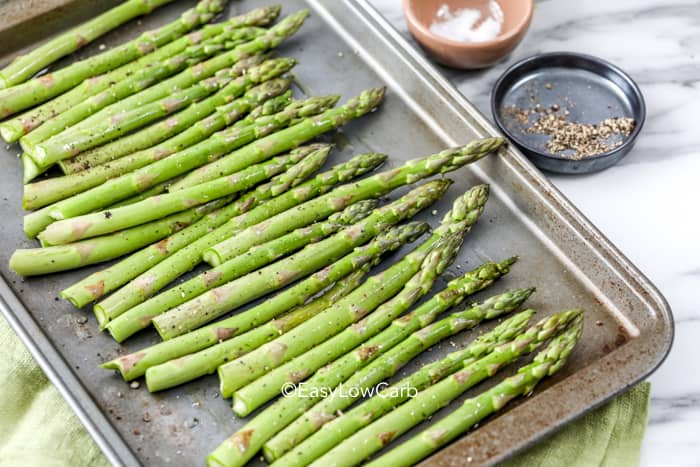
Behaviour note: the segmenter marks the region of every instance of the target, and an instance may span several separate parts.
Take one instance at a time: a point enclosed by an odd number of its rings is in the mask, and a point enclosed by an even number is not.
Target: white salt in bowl
[[[461,69],[477,69],[491,66],[510,54],[521,41],[530,25],[534,9],[534,0],[403,0],[403,11],[410,31],[422,48],[438,62],[451,67]],[[494,7],[502,13],[502,19],[499,23],[500,28],[495,29],[493,23],[484,17],[474,24],[471,15],[475,12],[490,10]]]

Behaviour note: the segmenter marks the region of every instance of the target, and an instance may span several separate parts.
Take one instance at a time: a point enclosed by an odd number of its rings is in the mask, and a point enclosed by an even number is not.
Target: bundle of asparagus
[[[544,331],[544,324],[575,318],[571,326],[555,338],[544,351],[537,356],[533,364],[522,368],[517,375],[483,394],[474,401],[467,401],[463,408],[429,429],[426,434],[405,446],[417,445],[423,436],[437,445],[444,444],[450,437],[443,428],[453,424],[458,417],[467,415],[457,424],[467,428],[490,413],[497,410],[519,394],[527,394],[540,378],[557,370],[567,358],[581,334],[582,324],[580,312],[575,311],[558,315],[539,323],[511,342],[499,346],[486,356],[467,365],[460,371],[420,392],[413,398],[343,441],[311,464],[319,466],[348,466],[357,465],[369,455],[384,447],[394,439],[448,403],[478,382],[492,375],[519,355],[530,352],[540,346],[552,334]],[[402,451],[412,449],[404,447],[388,457],[399,457]]]
[[[61,35],[26,55],[17,57],[12,63],[0,71],[0,89],[5,89],[24,82],[33,75],[58,59],[80,48],[113,29],[135,17],[146,14],[152,10],[173,0],[130,0],[87,22]],[[142,37],[123,46],[123,52],[110,51],[92,58],[90,64],[96,74],[132,60],[141,53],[148,53],[148,49],[166,43],[187,31],[201,22],[205,22],[223,8],[223,1],[203,1],[193,10],[188,11],[177,21],[159,30],[144,34]],[[72,77],[79,82],[90,74]],[[73,68],[82,70],[86,66],[80,67],[75,64]]]
[[[210,98],[192,105],[174,117],[115,141],[120,149],[133,149],[127,156],[114,161],[123,154],[105,150],[114,143],[99,147],[106,151],[83,154],[93,156],[82,170],[64,176],[50,178],[24,186],[23,204],[25,209],[37,209],[81,193],[119,176],[141,168],[195,144],[228,125],[235,124],[238,128],[253,124],[256,120],[251,116],[264,116],[278,112],[291,103],[287,90],[292,82],[286,78],[274,78],[248,90],[244,95],[230,102],[232,96],[229,92],[235,83],[230,84]],[[173,129],[183,125],[179,133],[171,133]],[[202,115],[209,115],[202,120],[192,121]],[[157,134],[159,138],[150,138],[151,133]],[[161,142],[163,135],[171,137]],[[222,105],[221,110],[217,109],[218,104]],[[124,140],[133,140],[134,144]],[[228,105],[222,106],[228,101]]]
[[[369,464],[376,467],[386,465],[408,466],[412,465],[470,428],[489,415],[501,409],[511,400],[520,395],[529,395],[540,380],[557,372],[565,363],[582,334],[582,321],[579,314],[577,321],[559,335],[543,350],[535,358],[532,364],[521,367],[516,375],[507,379],[476,397],[468,400],[457,410],[419,435]],[[482,361],[480,366],[477,361],[463,371],[471,369],[487,375],[489,371],[482,366],[489,365],[489,361]],[[318,465],[330,465],[319,459]],[[448,393],[443,397],[449,397]]]
[[[410,161],[401,166],[357,180],[381,165],[387,157],[376,153],[360,154],[316,175],[331,152],[331,145],[310,141],[376,109],[384,99],[385,88],[369,88],[337,107],[338,95],[292,98],[290,72],[297,60],[267,54],[299,30],[309,12],[301,10],[277,21],[280,6],[259,8],[219,23],[205,25],[224,8],[225,0],[203,0],[173,22],[108,51],[30,80],[37,71],[130,19],[170,0],[130,0],[0,69],[0,119],[0,136],[23,147],[24,183],[25,232],[43,247],[17,250],[10,259],[11,269],[24,276],[54,273],[130,255],[64,290],[60,295],[78,308],[100,299],[93,309],[98,322],[118,343],[153,324],[164,341],[102,364],[118,371],[127,382],[145,375],[149,391],[160,391],[218,371],[223,397],[233,397],[233,412],[243,417],[277,397],[285,386],[302,382],[327,397],[292,394],[271,404],[215,450],[207,459],[210,465],[242,465],[259,452],[280,465],[355,465],[505,365],[551,341],[550,345],[517,374],[468,402],[461,409],[377,461],[408,465],[430,454],[517,395],[529,393],[539,380],[561,368],[581,333],[582,315],[579,309],[555,314],[526,329],[532,309],[514,315],[464,348],[424,367],[344,414],[359,397],[341,397],[342,388],[368,391],[439,342],[518,309],[534,288],[511,289],[442,318],[441,314],[505,276],[517,259],[486,263],[449,282],[443,290],[416,306],[458,254],[464,237],[484,211],[490,188],[479,184],[459,196],[432,235],[385,270],[364,279],[387,254],[413,242],[429,230],[428,224],[410,219],[442,197],[452,182],[446,179],[429,181],[382,205],[378,200],[399,187],[476,162],[504,144],[501,138],[486,138]],[[201,263],[211,265],[188,280],[161,291]],[[266,294],[268,300],[231,316],[223,316]],[[29,184],[42,173],[63,172]],[[399,388],[418,391],[412,400]]]
[[[430,240],[381,274],[369,279],[362,287],[334,307],[327,310],[318,318],[318,323],[311,321],[245,357],[225,365],[219,369],[222,396],[229,397],[235,390],[234,411],[240,415],[245,415],[270,397],[274,396],[279,388],[288,382],[289,375],[304,375],[312,372],[335,357],[341,355],[381,330],[430,290],[435,280],[453,260],[458,251],[464,236],[483,211],[488,191],[487,186],[479,186],[465,193],[445,217],[440,228],[435,230]],[[344,328],[362,319],[356,327]],[[369,347],[377,348],[379,344]]]
[[[178,74],[108,106],[60,133],[37,145],[34,153],[29,153],[40,166],[64,159],[97,145],[103,135],[99,126],[108,124],[109,120],[129,120],[121,114],[132,109],[162,99],[169,98],[174,88],[184,90],[202,80],[212,76],[219,71],[233,66],[242,59],[274,48],[297,31],[308,14],[305,10],[287,17],[271,28],[266,33],[212,58],[189,68]],[[81,142],[75,142],[70,138],[81,138],[86,132],[93,137]],[[137,120],[136,128],[145,124]]]
[[[192,332],[163,342],[129,355],[123,356],[104,364],[103,368],[119,370],[126,382],[143,375],[151,367],[213,346],[272,319],[282,313],[302,304],[327,287],[361,269],[373,266],[385,254],[395,250],[404,244],[412,242],[426,232],[427,225],[420,223],[409,223],[391,229],[381,234],[368,244],[358,248],[334,263],[295,285],[286,289],[260,305]]]
[[[361,390],[370,388],[390,377],[413,358],[442,340],[474,326],[484,319],[493,319],[517,309],[535,289],[519,289],[494,296],[482,303],[473,306],[462,312],[458,312],[432,324],[435,317],[481,287],[485,287],[493,279],[489,277],[485,283],[475,280],[475,276],[487,276],[488,266],[454,280],[447,287],[413,312],[409,325],[399,322],[382,333],[376,339],[379,344],[364,343],[358,350],[380,346],[386,353],[359,371],[355,371],[343,384],[343,393],[337,390],[314,406],[264,445],[265,457],[272,462],[312,434],[354,402],[359,397],[348,397],[347,394],[361,394]],[[523,312],[508,323],[509,329],[521,329],[520,320],[525,324],[533,313]],[[287,458],[293,459],[310,458],[311,452],[305,444]],[[332,365],[338,367],[342,359]],[[342,358],[347,361],[352,353]]]
[[[280,11],[280,6],[260,8],[243,15],[234,17],[224,23],[209,25],[184,37],[178,37],[201,24],[205,23],[225,6],[226,1],[212,0],[199,2],[194,9],[184,13],[179,20],[155,32],[146,33],[141,37],[141,41],[148,41],[146,46],[138,40],[104,53],[110,56],[121,56],[126,54],[121,49],[132,49],[139,55],[146,54],[141,57],[104,74],[87,79],[67,92],[14,118],[0,124],[0,135],[8,142],[14,142],[47,121],[79,104],[84,100],[109,88],[114,83],[121,82],[139,71],[160,63],[181,52],[187,48],[201,43],[220,34],[229,32],[245,26],[265,26],[276,19]],[[71,76],[71,82],[80,82],[82,77],[77,64],[58,71],[65,76]],[[153,51],[153,46],[149,43],[160,37],[157,41],[164,45]],[[94,58],[85,61],[90,69],[93,66],[90,61]],[[180,33],[181,26],[187,28]],[[116,62],[105,60],[116,66]]]

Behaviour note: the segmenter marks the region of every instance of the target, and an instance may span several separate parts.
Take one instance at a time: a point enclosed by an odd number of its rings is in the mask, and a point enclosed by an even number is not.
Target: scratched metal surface
[[[456,181],[442,201],[420,217],[435,225],[457,195],[476,183],[489,182],[494,190],[484,216],[469,235],[456,262],[434,288],[487,259],[499,260],[515,254],[522,258],[510,274],[476,299],[510,287],[535,286],[539,289],[527,304],[539,311],[537,317],[575,306],[586,309],[585,336],[566,367],[554,378],[540,386],[533,397],[514,405],[428,460],[431,465],[462,465],[469,456],[473,465],[490,464],[510,455],[637,382],[660,364],[672,344],[671,312],[661,294],[516,151],[511,148],[448,176]],[[99,331],[89,308],[78,310],[57,298],[58,291],[100,267],[22,281],[6,267],[14,248],[36,246],[23,236],[21,226],[21,169],[16,145],[0,147],[5,165],[1,174],[0,233],[4,248],[0,249],[0,308],[114,464],[130,465],[203,465],[205,455],[246,421],[234,418],[228,401],[220,399],[215,376],[152,396],[142,387],[132,390],[114,374],[97,368],[98,363],[158,341],[154,332],[143,333],[121,347]],[[492,126],[362,1],[284,1],[285,13],[310,5],[314,14],[297,35],[280,49],[280,53],[301,59],[295,72],[303,90],[316,94],[341,93],[345,99],[370,86],[385,84],[390,88],[382,109],[329,136],[338,145],[328,165],[367,150],[389,153],[389,166],[482,136],[497,133]],[[181,1],[163,8],[137,22],[132,22],[74,55],[80,57],[92,54],[101,43],[110,46],[174,18],[193,2]],[[10,58],[18,47],[35,45],[39,28],[43,38],[75,23],[68,8],[58,9],[47,24],[45,18],[24,22],[28,38],[2,50],[1,61]],[[435,347],[406,368],[397,378],[467,342],[496,323],[489,323]],[[231,1],[225,17],[270,2],[254,0]],[[94,2],[95,14],[111,2]],[[465,397],[493,384],[488,382],[468,393]],[[463,398],[437,415],[449,413]],[[401,252],[385,261],[384,267],[400,256]],[[7,39],[0,30],[0,44]]]

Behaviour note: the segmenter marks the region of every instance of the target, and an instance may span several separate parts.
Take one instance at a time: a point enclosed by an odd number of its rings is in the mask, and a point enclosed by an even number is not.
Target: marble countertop
[[[700,465],[697,454],[700,429],[700,372],[693,346],[700,340],[700,305],[694,293],[700,288],[700,117],[700,0],[620,0],[604,2],[597,0],[538,0],[531,29],[521,45],[505,61],[486,71],[466,72],[442,68],[445,74],[485,115],[490,116],[489,99],[493,83],[507,67],[519,59],[543,52],[568,51],[588,53],[610,61],[628,72],[640,86],[647,103],[647,120],[635,148],[619,165],[600,173],[582,176],[551,176],[552,181],[595,224],[657,285],[672,307],[675,316],[676,334],[672,352],[660,369],[651,376],[652,388],[650,419],[643,446],[641,466],[671,465],[675,467]],[[400,32],[409,37],[399,0],[371,0],[374,4]]]

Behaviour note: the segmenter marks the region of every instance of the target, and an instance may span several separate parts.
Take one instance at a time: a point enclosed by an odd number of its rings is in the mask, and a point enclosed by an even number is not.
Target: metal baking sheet
[[[501,259],[517,253],[522,258],[508,276],[478,298],[511,287],[536,285],[538,291],[528,304],[538,310],[538,317],[577,305],[586,309],[585,336],[563,371],[541,385],[532,397],[520,401],[428,459],[425,465],[493,464],[524,448],[636,383],[658,367],[671,347],[673,329],[670,307],[656,288],[513,147],[448,176],[456,181],[445,198],[422,217],[435,225],[456,196],[475,183],[488,182],[493,194],[482,219],[469,235],[459,257],[443,279],[449,279],[487,259]],[[146,332],[121,346],[99,332],[89,307],[79,311],[57,297],[60,290],[98,268],[23,280],[8,270],[8,260],[14,248],[36,246],[24,237],[21,227],[21,172],[17,145],[0,147],[5,168],[1,173],[0,234],[4,248],[0,252],[0,308],[55,385],[70,404],[112,463],[119,465],[203,465],[205,455],[246,421],[233,417],[229,401],[220,399],[215,376],[151,396],[143,386],[132,390],[114,374],[97,368],[98,363],[158,341],[155,333]],[[295,0],[283,2],[286,13],[310,5],[313,15],[297,35],[279,50],[301,60],[295,72],[303,89],[315,93],[339,93],[348,98],[366,87],[386,84],[389,89],[386,101],[379,111],[351,124],[330,137],[338,144],[329,164],[366,150],[390,153],[389,166],[482,136],[498,134],[492,125],[364,1]],[[76,55],[88,56],[102,44],[110,46],[172,19],[194,2],[181,1],[163,8],[104,37]],[[32,47],[39,30],[44,37],[76,23],[70,12],[73,5],[94,5],[94,15],[111,3],[82,1],[55,11],[49,24],[42,18],[22,22],[27,40],[16,47]],[[466,342],[490,327],[490,323],[434,348],[404,370],[400,376]],[[225,13],[226,17],[270,1],[233,0]],[[15,47],[3,47],[1,61],[12,55]],[[0,31],[0,43],[9,45],[8,38]],[[439,417],[455,407],[454,403],[435,417]],[[484,389],[482,384],[466,396]],[[29,4],[32,0],[10,0]],[[142,421],[147,412],[151,422]]]

